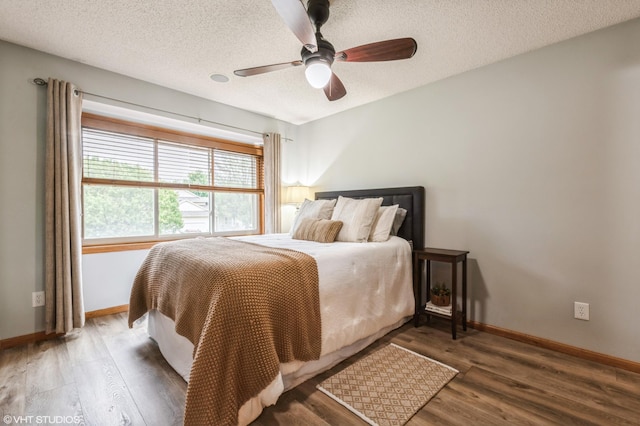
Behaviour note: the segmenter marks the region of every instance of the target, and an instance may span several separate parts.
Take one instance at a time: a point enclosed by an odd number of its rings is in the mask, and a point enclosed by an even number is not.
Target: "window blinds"
[[[88,128],[83,128],[83,178],[148,182],[156,182],[178,187],[193,185],[225,188],[259,189],[258,168],[258,158],[254,155],[197,146],[193,146],[150,138]]]

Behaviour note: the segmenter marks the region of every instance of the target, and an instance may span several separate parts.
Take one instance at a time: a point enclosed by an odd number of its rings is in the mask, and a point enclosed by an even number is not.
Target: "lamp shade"
[[[307,80],[312,87],[317,88],[322,88],[326,86],[329,82],[331,78],[332,72],[329,64],[321,60],[315,59],[307,61],[306,66],[305,75]]]
[[[309,187],[304,186],[300,185],[291,186],[287,187],[284,203],[287,204],[301,204],[305,199],[309,197]]]

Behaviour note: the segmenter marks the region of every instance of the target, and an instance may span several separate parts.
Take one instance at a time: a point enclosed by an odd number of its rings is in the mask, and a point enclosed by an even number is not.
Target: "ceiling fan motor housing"
[[[306,65],[309,60],[318,60],[327,63],[330,67],[334,61],[335,53],[335,49],[332,44],[323,38],[321,33],[316,33],[317,44],[318,50],[313,53],[303,47],[301,51],[301,57],[304,64]]]

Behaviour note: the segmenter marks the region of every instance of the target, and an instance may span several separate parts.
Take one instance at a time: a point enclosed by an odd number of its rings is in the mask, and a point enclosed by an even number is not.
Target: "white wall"
[[[640,289],[636,259],[640,250],[640,49],[640,19],[487,66],[393,97],[301,126],[298,132],[309,166],[307,178],[319,189],[352,189],[422,184],[426,189],[426,238],[428,246],[470,250],[470,279],[471,319],[488,324],[635,361],[640,361],[640,339],[638,334]],[[591,303],[591,320],[586,322],[573,319],[573,301]]]
[[[83,273],[83,285],[85,309],[87,312],[128,304],[131,287],[137,272],[149,250],[135,250],[118,252],[83,255],[82,263]]]
[[[5,42],[0,41],[0,201],[0,309],[0,340],[44,330],[43,308],[31,308],[31,292],[43,290],[44,249],[44,173],[46,102],[46,89],[30,84],[29,79],[53,77],[73,82],[84,91],[226,124],[259,132],[279,132],[285,137],[295,138],[295,126],[266,117],[109,72]],[[86,308],[92,310],[128,303],[128,294],[133,276],[143,257],[143,251],[87,255],[83,256],[84,287]]]

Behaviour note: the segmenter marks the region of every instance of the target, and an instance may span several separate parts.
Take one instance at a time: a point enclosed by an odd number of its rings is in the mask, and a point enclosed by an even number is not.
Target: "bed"
[[[411,319],[414,313],[411,245],[418,247],[424,246],[424,187],[404,187],[364,190],[318,192],[315,197],[316,205],[333,199],[361,200],[382,199],[380,205],[407,210],[399,229],[385,241],[363,242],[342,241],[327,243],[295,238],[288,234],[276,234],[229,238],[223,244],[248,244],[239,248],[261,246],[260,250],[281,250],[299,253],[311,258],[317,266],[317,306],[320,323],[319,336],[309,344],[315,347],[300,357],[293,356],[278,365],[278,370],[265,386],[260,385],[261,390],[247,399],[224,401],[219,392],[215,398],[204,399],[233,412],[233,417],[206,417],[208,423],[213,418],[222,423],[248,424],[260,415],[264,407],[274,404],[283,392],[330,368]],[[223,394],[238,386],[235,378],[238,374],[219,375],[217,380],[201,379],[202,366],[194,376],[197,357],[203,345],[189,335],[170,316],[149,304],[129,317],[130,324],[148,310],[148,333],[157,342],[161,352],[170,365],[189,383],[185,416],[195,423],[200,422],[188,412],[190,397],[195,400],[192,384],[197,381],[225,388]],[[225,353],[222,360],[210,360],[207,370],[216,371],[225,367],[229,358],[235,358],[236,352],[251,353],[254,348],[252,341],[247,339],[247,347]],[[297,327],[299,322],[303,328],[291,333],[313,335],[315,329],[301,318],[294,321]],[[238,320],[227,314],[224,321],[254,322],[246,319]],[[314,299],[310,294],[290,296]],[[313,306],[309,305],[308,317],[312,317]],[[261,360],[256,359],[255,364],[260,366]],[[216,415],[217,406],[210,415]],[[147,294],[137,298],[150,298]],[[225,332],[223,326],[218,331]],[[198,392],[203,393],[201,385]]]

